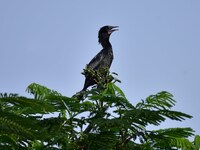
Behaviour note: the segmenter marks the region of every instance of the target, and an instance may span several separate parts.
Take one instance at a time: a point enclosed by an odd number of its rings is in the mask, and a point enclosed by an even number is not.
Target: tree
[[[140,101],[134,106],[128,101],[123,92],[115,83],[120,81],[115,78],[116,74],[109,73],[108,69],[105,68],[98,71],[84,70],[96,78],[97,85],[82,93],[77,93],[83,95],[84,100],[79,100],[75,97],[71,98],[61,94],[44,86],[34,83],[30,84],[27,89],[28,93],[32,94],[35,98],[29,98],[13,94],[0,94],[0,149],[71,149],[90,150],[95,149],[110,150],[114,149],[119,150],[130,150],[135,149],[139,150],[168,149],[181,149],[186,150],[195,149],[199,149],[200,145],[200,136],[196,135],[194,141],[190,142],[187,138],[193,135],[194,131],[190,128],[170,128],[150,131],[145,128],[149,125],[153,125],[158,126],[168,118],[177,121],[182,121],[192,116],[172,109],[176,102],[173,98],[173,95],[168,92],[164,91],[149,96],[144,100]]]

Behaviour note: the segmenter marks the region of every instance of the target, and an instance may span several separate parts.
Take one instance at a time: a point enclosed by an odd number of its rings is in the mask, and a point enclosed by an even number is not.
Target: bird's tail
[[[73,95],[72,98],[73,98],[77,99],[81,101],[82,100],[84,100],[84,97],[85,89],[82,89],[82,90]]]

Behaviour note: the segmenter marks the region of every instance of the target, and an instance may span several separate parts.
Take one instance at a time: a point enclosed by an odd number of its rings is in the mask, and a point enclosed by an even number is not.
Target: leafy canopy
[[[27,89],[28,93],[32,94],[35,98],[29,98],[13,94],[0,93],[0,149],[83,149],[116,150],[129,150],[136,149],[140,150],[169,149],[198,150],[200,146],[200,136],[196,135],[193,142],[188,141],[188,137],[193,135],[193,130],[190,128],[171,128],[155,130],[151,131],[146,129],[148,125],[158,126],[167,119],[178,121],[182,121],[193,116],[172,109],[176,102],[173,98],[173,95],[168,92],[164,91],[149,96],[144,100],[140,101],[134,106],[128,101],[123,92],[115,83],[120,81],[114,77],[116,73],[111,74],[108,69],[105,68],[98,71],[88,70],[84,71],[90,73],[96,78],[97,85],[84,92],[79,92],[71,98],[63,95],[58,92],[41,85],[34,83],[30,84]],[[83,99],[79,100],[80,94]]]

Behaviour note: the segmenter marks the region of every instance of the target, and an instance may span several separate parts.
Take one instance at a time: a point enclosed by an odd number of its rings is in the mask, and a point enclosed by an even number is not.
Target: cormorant
[[[117,27],[119,26],[105,26],[101,28],[100,29],[98,35],[98,40],[100,44],[101,44],[103,48],[89,63],[86,68],[89,68],[94,70],[98,70],[100,68],[105,67],[110,68],[111,65],[113,60],[113,53],[112,46],[109,40],[110,36],[114,31],[118,30]],[[96,83],[91,75],[87,74],[85,74],[85,81],[84,86],[82,90],[83,91],[84,91],[90,86],[95,84]]]

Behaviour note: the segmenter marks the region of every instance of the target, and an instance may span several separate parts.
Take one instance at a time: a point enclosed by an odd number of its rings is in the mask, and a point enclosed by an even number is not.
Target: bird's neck
[[[102,47],[105,48],[112,48],[112,46],[110,42],[109,43],[109,39],[104,39],[106,40],[102,40],[101,43]]]

